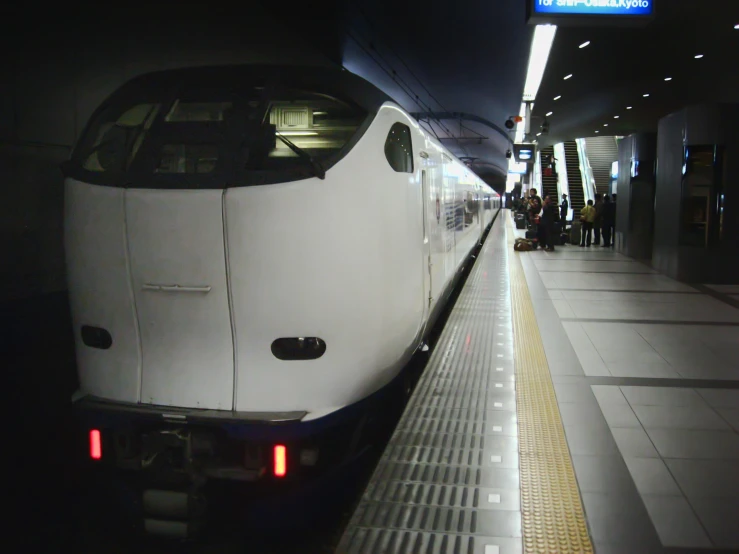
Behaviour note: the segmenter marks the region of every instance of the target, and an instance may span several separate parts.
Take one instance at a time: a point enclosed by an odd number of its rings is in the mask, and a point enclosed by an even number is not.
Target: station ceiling
[[[618,135],[655,131],[660,118],[688,104],[709,101],[739,102],[739,28],[739,0],[656,0],[656,17],[646,26],[632,27],[559,26],[533,112],[532,131],[536,131],[546,117],[550,125],[549,134],[538,137],[540,146],[587,136]],[[475,114],[502,128],[506,118],[519,113],[534,28],[525,22],[525,0],[459,0],[452,2],[433,0],[422,4],[412,0],[348,1],[346,34],[342,60],[345,66],[381,87],[409,110],[418,111],[417,99],[410,97],[402,83],[410,84],[419,101],[434,109]],[[475,136],[459,127],[460,123],[487,137],[483,140],[443,140],[458,156],[472,157],[475,171],[496,181],[499,168],[507,169],[505,137],[489,128],[460,121],[431,122],[441,135]],[[368,52],[357,46],[357,36],[366,38],[376,48]],[[389,66],[398,73],[389,76],[381,66]]]
[[[590,27],[559,27],[534,109],[534,116],[542,117],[551,111],[549,136],[539,137],[542,144],[598,135],[626,135],[636,132],[656,131],[659,118],[690,104],[710,101],[739,102],[739,29],[734,28],[739,22],[739,3],[735,0],[663,0],[656,3],[657,18],[644,28]],[[589,46],[579,48],[589,40]]]

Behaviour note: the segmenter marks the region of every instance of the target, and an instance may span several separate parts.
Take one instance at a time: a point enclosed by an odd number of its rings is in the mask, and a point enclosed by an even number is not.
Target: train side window
[[[391,128],[386,139],[384,150],[387,161],[394,171],[398,172],[413,173],[413,155],[410,128],[402,123],[395,123]]]

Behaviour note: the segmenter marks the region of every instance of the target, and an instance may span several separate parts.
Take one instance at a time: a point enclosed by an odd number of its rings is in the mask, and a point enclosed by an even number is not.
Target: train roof
[[[333,66],[304,66],[253,64],[201,66],[164,70],[148,73],[133,78],[117,90],[110,99],[119,99],[126,96],[151,96],[171,93],[181,89],[203,88],[210,89],[226,88],[237,89],[241,86],[260,86],[266,83],[293,88],[300,88],[351,100],[368,111],[376,112],[382,104],[393,100],[374,85],[342,68]]]

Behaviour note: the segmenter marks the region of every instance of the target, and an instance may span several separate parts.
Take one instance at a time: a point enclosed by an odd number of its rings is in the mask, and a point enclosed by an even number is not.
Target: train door
[[[423,212],[422,214],[423,226],[423,246],[422,250],[423,262],[424,286],[425,310],[427,316],[433,299],[432,288],[432,269],[431,248],[429,236],[429,228],[430,224],[429,215],[429,203],[431,199],[427,174],[425,169],[421,171],[421,188]]]

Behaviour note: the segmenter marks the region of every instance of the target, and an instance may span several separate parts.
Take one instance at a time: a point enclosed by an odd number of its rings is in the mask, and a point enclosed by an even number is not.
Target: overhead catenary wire
[[[366,55],[380,67],[401,89],[421,110],[430,113],[434,112],[431,106],[422,101],[420,97],[406,81],[397,72],[374,45],[371,41],[367,41],[371,50],[375,52],[381,61],[378,60],[368,49],[353,33],[360,34],[354,29],[347,31],[347,36],[351,39],[364,51]],[[433,118],[437,123],[446,133],[449,137],[458,141],[451,131],[437,118]],[[384,67],[383,62],[388,68]]]
[[[378,32],[377,27],[372,20],[361,7],[357,7],[358,11],[368,24],[372,31],[376,34],[380,35],[389,51],[403,66],[422,88],[433,102],[435,102],[443,112],[449,113],[450,112],[433,94],[429,89],[421,80],[405,61],[391,46],[384,33]],[[462,128],[483,138],[482,134],[464,125],[460,118],[459,122],[460,128],[460,137],[462,134]],[[451,134],[446,127],[441,125],[449,134]],[[440,124],[440,120],[435,118]]]

